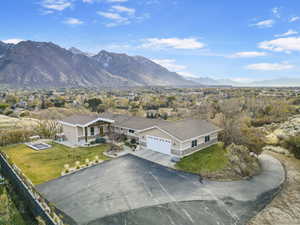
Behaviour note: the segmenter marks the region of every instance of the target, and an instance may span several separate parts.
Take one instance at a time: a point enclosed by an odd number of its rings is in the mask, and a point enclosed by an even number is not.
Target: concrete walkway
[[[174,164],[171,160],[172,156],[165,154],[153,151],[149,149],[140,149],[142,150],[132,151],[129,153],[139,157],[155,163],[157,163],[164,166],[172,168],[175,168],[175,162]]]
[[[259,175],[250,180],[231,182],[216,182],[204,180],[203,184],[199,183],[197,175],[177,171],[129,154],[127,155],[52,181],[38,186],[38,190],[51,202],[55,204],[58,208],[71,217],[79,224],[86,224],[95,225],[99,224],[110,225],[158,225],[163,224],[180,225],[184,224],[189,225],[211,224],[215,225],[244,224],[268,203],[273,196],[278,192],[285,179],[284,169],[279,161],[267,155],[260,156],[263,172]]]

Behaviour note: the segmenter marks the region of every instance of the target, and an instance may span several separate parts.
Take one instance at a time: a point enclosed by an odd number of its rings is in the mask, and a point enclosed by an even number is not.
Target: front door
[[[100,126],[100,136],[103,137],[104,135],[104,127],[102,126]]]

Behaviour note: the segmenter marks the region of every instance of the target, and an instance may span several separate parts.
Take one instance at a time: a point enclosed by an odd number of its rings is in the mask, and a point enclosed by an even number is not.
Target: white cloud
[[[291,29],[286,32],[281,34],[273,35],[276,37],[283,37],[292,35],[297,34],[298,34],[298,32],[294,30]]]
[[[265,52],[250,51],[246,52],[239,52],[235,53],[228,57],[233,58],[249,58],[256,57],[265,56],[268,54]]]
[[[177,73],[186,78],[198,78],[200,77],[192,73],[184,71],[180,71],[178,72]]]
[[[176,64],[176,60],[172,59],[152,59],[152,61],[166,68],[171,71],[176,72],[181,71],[186,69],[187,67],[183,65],[180,65]]]
[[[177,38],[149,38],[144,40],[144,44],[141,45],[142,48],[165,48],[184,49],[199,49],[204,47],[204,44],[198,41],[197,39],[193,38],[185,38],[181,39]]]
[[[273,7],[275,8],[271,8],[273,9],[271,10],[274,16],[278,18],[280,18],[279,8],[277,7]]]
[[[289,21],[290,22],[294,22],[298,20],[300,20],[300,17],[298,16],[293,16],[295,17],[291,17]]]
[[[152,59],[152,61],[164,67],[170,71],[172,72],[176,72],[180,75],[187,78],[197,78],[199,77],[190,72],[186,71],[187,67],[188,66],[178,64],[177,65],[176,60],[172,59]]]
[[[292,51],[300,51],[300,37],[289,37],[285,38],[280,38],[268,41],[264,41],[259,43],[258,46],[259,48],[273,51],[280,52],[284,52],[289,53]]]
[[[114,27],[116,26],[129,24],[131,22],[128,19],[128,18],[122,16],[118,13],[106,12],[98,11],[97,13],[101,16],[108,19],[113,21],[114,22],[106,23],[107,28],[108,27]]]
[[[84,23],[84,22],[76,18],[69,18],[64,21],[65,24],[74,25],[80,25]]]
[[[18,44],[20,42],[25,41],[22,39],[21,39],[16,38],[12,39],[3,40],[1,41],[7,44]]]
[[[242,84],[242,83],[246,84],[252,82],[256,81],[255,80],[250,78],[242,77],[238,77],[234,78],[230,78],[230,80],[237,82]]]
[[[270,19],[266,20],[264,20],[251,25],[251,26],[255,26],[259,28],[269,28],[273,26],[274,22],[274,20]]]
[[[85,3],[93,3],[95,1],[93,0],[81,0]]]
[[[126,13],[130,15],[134,15],[136,10],[133,8],[128,8],[124,6],[118,5],[114,5],[113,7],[112,5],[112,10],[122,13]]]
[[[98,13],[97,11],[98,14],[106,18],[113,20],[120,21],[124,21],[128,19],[124,17],[123,17],[119,14],[118,13],[104,12],[99,11]]]
[[[69,0],[43,0],[41,3],[42,7],[53,10],[62,11],[67,8],[71,7],[72,5],[71,1]]]
[[[285,63],[258,63],[256,64],[251,64],[246,66],[245,68],[249,70],[253,70],[268,71],[273,71],[286,70],[294,68],[294,65],[289,64]]]

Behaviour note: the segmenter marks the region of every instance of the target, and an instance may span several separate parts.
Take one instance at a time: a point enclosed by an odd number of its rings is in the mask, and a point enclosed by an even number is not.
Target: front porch
[[[103,121],[98,121],[85,127],[78,127],[78,131],[77,140],[79,145],[82,146],[87,146],[92,145],[97,143],[95,142],[103,143],[103,140],[108,141],[109,141],[110,137],[112,133],[112,128],[111,123]]]

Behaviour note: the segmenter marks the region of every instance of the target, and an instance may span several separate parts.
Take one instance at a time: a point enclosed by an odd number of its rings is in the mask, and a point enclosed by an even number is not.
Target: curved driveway
[[[268,155],[261,155],[260,160],[263,170],[261,174],[249,180],[229,182],[217,182],[204,180],[203,184],[199,183],[197,175],[177,171],[137,157],[129,154],[125,156],[112,160],[103,163],[37,186],[38,190],[51,202],[66,214],[74,219],[77,224],[85,224],[96,225],[100,224],[119,225],[157,225],[164,224],[181,225],[185,224],[189,225],[212,224],[220,225],[235,224],[244,224],[272,199],[283,183],[285,178],[284,169],[279,161]]]

